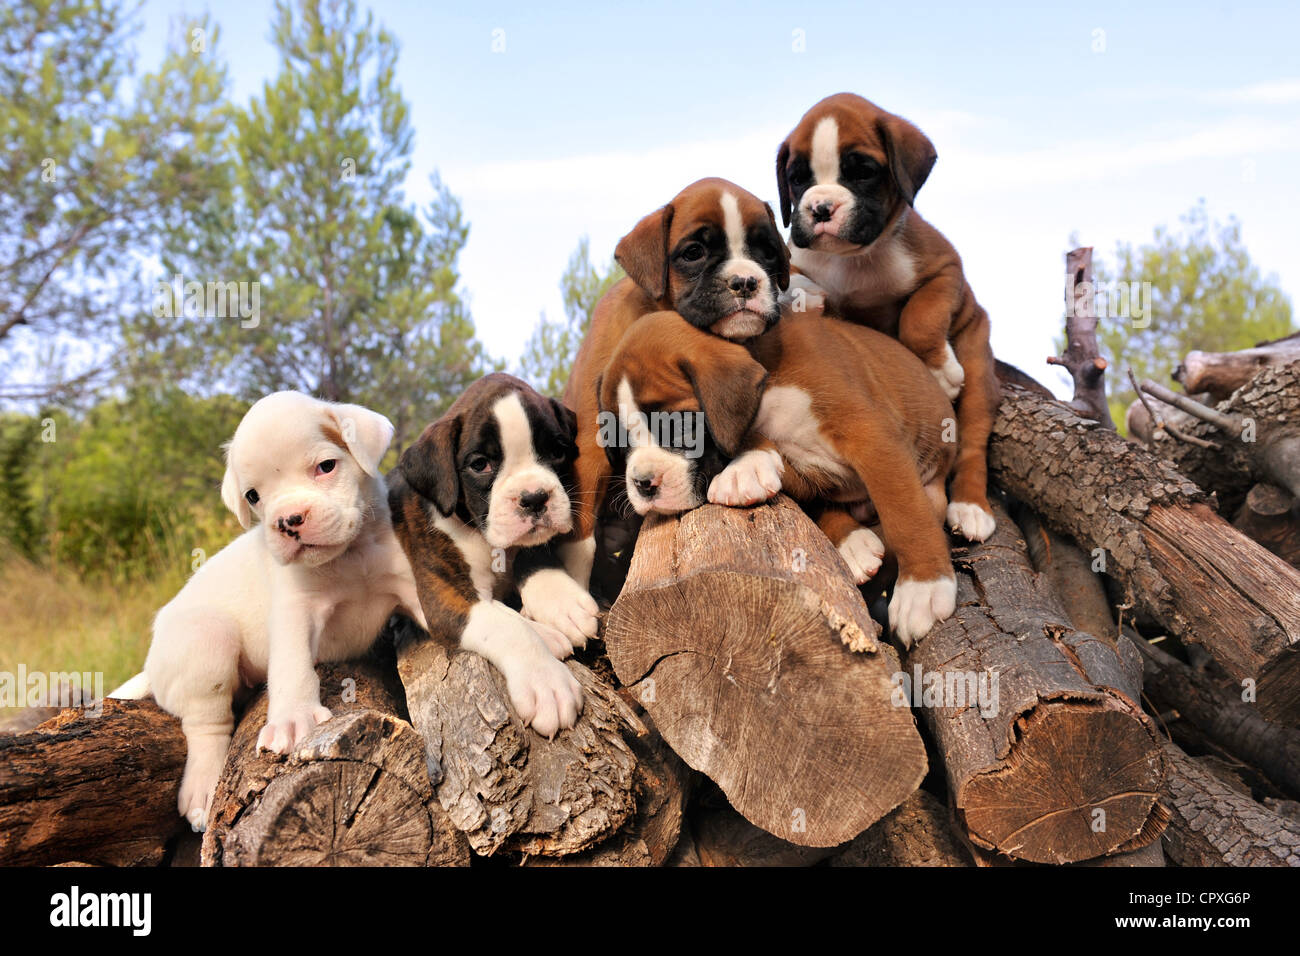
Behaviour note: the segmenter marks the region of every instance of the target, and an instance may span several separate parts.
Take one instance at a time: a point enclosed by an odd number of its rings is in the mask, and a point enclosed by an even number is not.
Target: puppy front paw
[[[327,708],[318,704],[307,704],[268,716],[268,721],[259,734],[257,741],[257,749],[284,754],[297,747],[315,726],[330,719],[333,713]]]
[[[592,596],[566,572],[557,568],[548,568],[531,573],[520,589],[523,616],[548,629],[552,634],[536,628],[557,658],[564,659],[575,649],[585,647],[588,640],[597,636],[600,609]]]
[[[751,506],[768,500],[781,491],[781,481],[784,470],[784,461],[776,451],[768,449],[746,451],[727,465],[711,482],[708,491],[708,502],[735,507]]]
[[[957,359],[951,345],[945,345],[945,353],[942,365],[936,368],[932,367],[931,372],[949,400],[955,400],[961,392],[965,378],[965,371]]]
[[[229,744],[229,737],[218,740],[208,737],[195,740],[187,739],[187,755],[178,798],[178,811],[189,823],[195,833],[206,830],[212,803],[225,760]]]
[[[956,587],[955,577],[947,576],[928,581],[900,578],[896,585],[888,609],[889,624],[896,635],[907,648],[925,636],[936,623],[949,617],[955,611]]]
[[[552,739],[559,730],[573,727],[583,706],[582,688],[566,666],[555,658],[540,653],[529,659],[514,662],[506,673],[507,688],[513,707],[525,725],[529,725],[542,736]]]
[[[946,523],[964,537],[971,541],[980,542],[987,540],[996,528],[996,521],[992,513],[976,503],[954,501],[946,508]]]
[[[848,566],[856,584],[865,584],[879,571],[885,552],[884,544],[876,534],[867,528],[858,528],[851,532],[840,544],[838,548],[840,554]]]

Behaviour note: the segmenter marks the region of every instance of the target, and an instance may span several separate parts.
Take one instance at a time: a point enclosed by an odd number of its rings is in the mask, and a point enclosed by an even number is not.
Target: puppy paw
[[[520,589],[523,616],[550,629],[554,634],[542,634],[543,639],[558,659],[564,659],[575,649],[585,647],[588,640],[597,635],[600,608],[588,592],[563,570],[549,568],[534,572]]]
[[[330,719],[332,715],[328,708],[315,703],[315,705],[305,705],[269,716],[266,725],[261,729],[257,741],[257,749],[284,754],[297,747],[315,726]]]
[[[892,630],[905,646],[909,647],[927,634],[934,624],[949,617],[955,611],[956,587],[955,577],[949,576],[928,581],[900,578],[896,585],[888,609],[889,622]]]
[[[178,797],[178,811],[189,823],[194,832],[203,832],[206,828],[211,807],[230,741],[228,737],[219,741],[209,738],[202,738],[196,741],[187,740],[187,757]]]
[[[880,568],[885,552],[884,544],[875,533],[866,528],[859,528],[851,532],[841,543],[838,548],[840,554],[848,566],[856,584],[861,585],[870,580]]]
[[[974,503],[956,501],[949,504],[946,510],[946,523],[964,537],[971,541],[983,542],[995,531],[996,522],[991,512]]]
[[[566,666],[557,659],[539,653],[531,659],[515,662],[506,673],[507,688],[513,707],[525,725],[530,725],[541,736],[552,738],[559,730],[573,727],[582,709],[583,699],[581,687]]]
[[[955,400],[960,393],[964,384],[965,376],[965,371],[958,361],[950,345],[945,345],[945,355],[943,363],[940,367],[929,369],[950,401]]]
[[[781,490],[781,480],[784,470],[784,461],[775,450],[763,449],[746,452],[729,463],[711,482],[708,491],[708,502],[729,506],[748,506],[767,501]]]

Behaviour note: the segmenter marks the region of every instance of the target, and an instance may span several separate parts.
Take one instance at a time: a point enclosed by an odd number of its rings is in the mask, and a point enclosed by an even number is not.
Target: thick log
[[[969,867],[975,865],[965,845],[952,830],[949,810],[940,800],[923,790],[918,790],[894,810],[857,837],[842,851],[830,860],[831,867],[866,867],[889,866],[929,867]]]
[[[424,738],[430,769],[438,768],[437,798],[477,855],[490,856],[503,849],[531,856],[563,856],[588,850],[618,831],[635,813],[636,757],[624,737],[648,732],[619,694],[575,660],[566,663],[583,688],[584,710],[576,726],[546,740],[524,724],[510,706],[504,679],[485,659],[405,624],[397,645],[398,666],[413,724]]]
[[[1171,767],[1167,798],[1172,812],[1164,849],[1171,860],[1180,866],[1300,866],[1300,822],[1278,813],[1237,791],[1173,744],[1166,744],[1166,752]]]
[[[836,549],[789,499],[782,497],[750,510],[707,505],[676,518],[649,518],[643,526],[624,590],[608,615],[605,636],[609,657],[621,682],[638,696],[673,749],[692,767],[710,776],[722,789],[733,806],[753,823],[786,840],[806,846],[838,846],[864,830],[916,790],[928,766],[910,709],[890,704],[891,678],[899,668],[894,650],[877,639],[879,632]]]
[[[467,844],[435,800],[421,737],[400,715],[400,692],[390,668],[374,658],[320,666],[322,703],[334,713],[332,719],[314,728],[296,750],[287,756],[257,751],[256,738],[266,719],[266,691],[254,698],[237,726],[204,836],[201,858],[204,866],[408,866],[469,865]]]
[[[1107,399],[1104,374],[1109,363],[1100,355],[1096,334],[1098,320],[1094,303],[1094,285],[1091,247],[1079,247],[1066,254],[1066,327],[1067,348],[1062,356],[1048,358],[1049,364],[1065,367],[1071,375],[1074,385],[1073,400],[1067,404],[1081,416],[1097,421],[1104,427],[1114,429]]]
[[[1201,644],[1234,680],[1254,680],[1261,714],[1290,724],[1300,720],[1300,572],[1237,531],[1212,511],[1203,492],[1166,461],[1077,416],[1062,406],[1013,387],[1005,389],[990,445],[990,471],[1003,488],[1033,508],[1054,529],[1071,537],[1090,553],[1100,548],[1106,571],[1131,593],[1139,608],[1183,640]]]
[[[1093,569],[1096,559],[1082,551],[1074,542],[1048,528],[1032,510],[1021,505],[1010,509],[1023,534],[1034,570],[1045,577],[1048,588],[1058,597],[1075,629],[1112,641],[1118,632],[1118,624],[1108,601],[1102,576]]]
[[[647,714],[640,712],[637,716],[647,725],[648,733],[629,741],[637,760],[634,792],[636,807],[634,815],[616,834],[588,851],[562,857],[530,857],[525,860],[526,865],[562,866],[649,867],[664,866],[680,844],[687,801],[691,791],[692,772],[665,743]]]
[[[1300,496],[1300,360],[1286,365],[1265,368],[1211,411],[1227,418],[1239,428],[1225,429],[1180,410],[1171,412],[1168,405],[1159,405],[1160,414],[1172,422],[1188,437],[1211,444],[1208,448],[1190,441],[1180,441],[1158,430],[1147,439],[1148,446],[1155,454],[1170,461],[1176,469],[1206,491],[1216,494],[1220,513],[1232,517],[1239,510],[1252,486],[1260,482],[1272,484]]]
[[[90,710],[68,709],[29,732],[0,736],[0,865],[48,865],[74,861],[102,866],[153,865],[162,860],[165,842],[182,824],[176,804],[186,751],[179,721],[149,701],[104,700]]]
[[[1138,703],[1141,667],[1136,651],[1074,629],[1056,596],[1030,564],[1024,539],[999,504],[994,505],[998,526],[992,537],[958,557],[958,608],[954,616],[936,626],[906,658],[910,681],[899,690],[917,705],[945,757],[944,767],[955,815],[974,846],[1016,859],[1042,863],[1066,863],[1139,848],[1159,837],[1165,815],[1157,802],[1165,773],[1158,733]]]
[[[1300,566],[1300,500],[1287,491],[1268,484],[1257,484],[1251,488],[1233,523],[1235,527],[1293,566]]]
[[[1194,351],[1188,353],[1172,375],[1188,393],[1208,392],[1213,401],[1222,401],[1253,378],[1263,367],[1290,363],[1300,360],[1300,332],[1290,336],[1249,349],[1225,353]]]
[[[1235,756],[1257,768],[1278,787],[1294,796],[1300,796],[1300,730],[1265,720],[1255,707],[1242,701],[1240,694],[1230,694],[1204,674],[1179,661],[1156,646],[1139,638],[1132,641],[1144,658],[1145,691],[1158,708],[1175,707],[1180,716],[1192,722],[1211,740]]]
[[[695,850],[701,867],[811,867],[835,853],[835,848],[801,845],[784,840],[753,824],[731,807],[706,808],[695,813],[692,830]]]

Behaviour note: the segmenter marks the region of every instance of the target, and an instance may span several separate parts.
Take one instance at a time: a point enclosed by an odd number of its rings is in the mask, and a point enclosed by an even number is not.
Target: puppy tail
[[[124,684],[105,696],[117,699],[140,699],[148,695],[151,689],[146,674],[142,672],[127,680]]]

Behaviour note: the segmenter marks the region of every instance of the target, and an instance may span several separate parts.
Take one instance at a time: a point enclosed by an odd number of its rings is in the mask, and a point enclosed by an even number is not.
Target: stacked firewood
[[[568,665],[586,691],[580,723],[547,741],[524,726],[510,708],[502,678],[482,659],[397,620],[369,659],[321,667],[322,702],[335,714],[288,757],[256,752],[265,695],[248,703],[234,739],[206,834],[177,836],[175,802],[185,751],[178,723],[148,702],[106,702],[102,716],[66,711],[34,729],[0,736],[0,863],[467,865],[471,860],[533,865],[1196,865],[1300,865],[1300,348],[1300,336],[1236,354],[1190,353],[1177,373],[1186,395],[1143,382],[1125,440],[1111,426],[1093,316],[1074,310],[1063,364],[1077,383],[1073,402],[1060,402],[1024,373],[1002,365],[1003,399],[989,450],[998,530],[983,544],[954,546],[959,608],[912,649],[891,645],[872,611],[881,591],[854,587],[837,552],[789,499],[743,510],[712,506],[644,524],[600,640]]]

